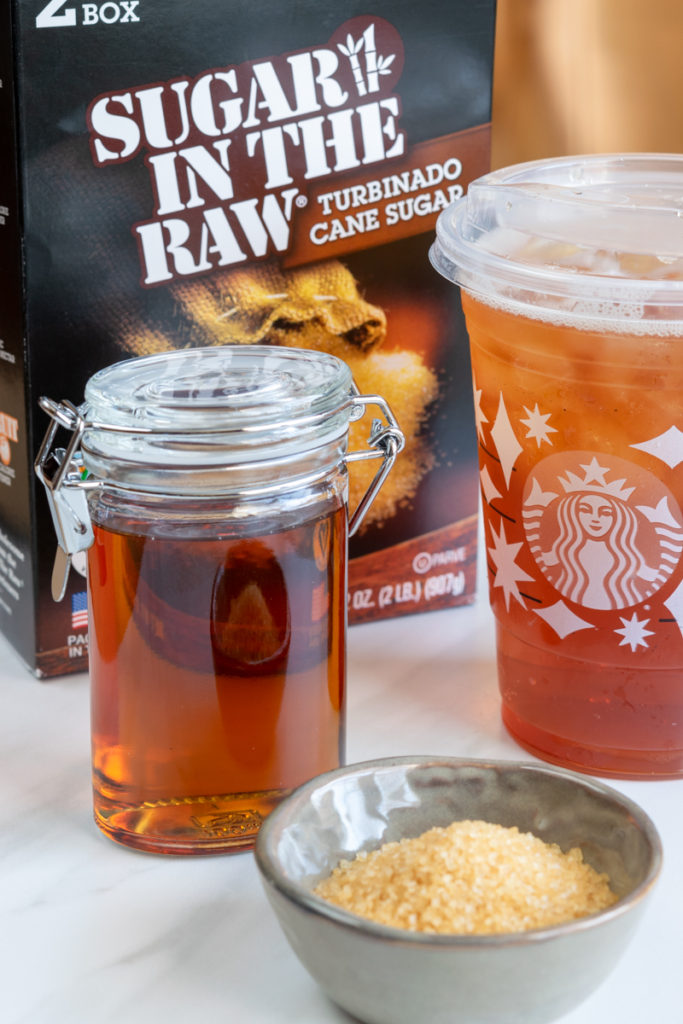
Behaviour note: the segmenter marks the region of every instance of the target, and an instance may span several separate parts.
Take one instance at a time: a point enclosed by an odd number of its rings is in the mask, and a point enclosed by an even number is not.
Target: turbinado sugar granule
[[[417,837],[384,844],[375,851],[361,853],[352,861],[343,860],[314,890],[315,894],[346,910],[381,924],[421,932],[455,934],[490,934],[518,932],[561,924],[606,908],[616,901],[607,877],[585,862],[578,847],[564,854],[557,844],[549,844],[531,834],[487,822],[464,820],[443,828],[434,828]]]

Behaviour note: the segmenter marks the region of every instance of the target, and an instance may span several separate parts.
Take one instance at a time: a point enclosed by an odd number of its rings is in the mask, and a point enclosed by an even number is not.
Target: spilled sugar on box
[[[295,3],[148,0],[74,4],[73,0],[9,0],[0,14],[0,118],[4,142],[0,154],[0,627],[37,675],[48,676],[86,668],[88,647],[84,577],[72,572],[64,601],[54,604],[49,589],[56,544],[47,501],[31,467],[48,420],[36,404],[40,394],[81,403],[85,382],[96,370],[121,359],[188,346],[261,343],[328,350],[348,362],[361,391],[387,397],[406,435],[407,445],[350,548],[349,621],[363,621],[469,602],[474,595],[478,482],[467,344],[456,290],[432,271],[427,255],[438,213],[488,168],[495,2]],[[354,507],[377,468],[373,462],[353,463],[349,504]],[[370,423],[353,424],[352,446],[365,447]]]

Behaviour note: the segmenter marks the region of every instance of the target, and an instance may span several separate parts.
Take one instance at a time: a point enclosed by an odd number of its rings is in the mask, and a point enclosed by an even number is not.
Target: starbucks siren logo
[[[671,492],[653,475],[635,464],[616,457],[587,452],[567,452],[550,456],[538,463],[526,483],[523,504],[524,530],[532,553],[545,578],[567,599],[583,607],[601,610],[618,609],[639,604],[658,591],[674,571],[683,550],[683,516]]]

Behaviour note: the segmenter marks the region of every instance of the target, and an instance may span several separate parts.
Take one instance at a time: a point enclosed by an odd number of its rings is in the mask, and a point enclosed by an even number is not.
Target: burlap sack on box
[[[382,342],[386,333],[386,319],[384,311],[364,300],[351,273],[340,261],[330,260],[284,272],[275,264],[260,264],[173,285],[169,290],[175,304],[178,322],[187,324],[195,344],[203,339],[204,344],[277,344],[325,350],[342,358],[352,350],[366,351]],[[174,339],[166,339],[153,327],[128,325],[123,337],[123,345],[137,355],[167,350]],[[181,333],[177,340],[182,345],[185,334]]]

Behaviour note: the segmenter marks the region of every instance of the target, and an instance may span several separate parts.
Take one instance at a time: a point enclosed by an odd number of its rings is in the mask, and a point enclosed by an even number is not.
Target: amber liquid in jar
[[[275,533],[255,535],[195,526],[191,536],[175,537],[173,529],[139,529],[134,519],[112,524],[94,515],[95,542],[89,552],[89,577],[94,806],[96,823],[108,836],[130,846],[163,853],[209,853],[250,846],[264,817],[291,788],[342,763],[344,746],[346,509],[338,506],[331,512]]]

